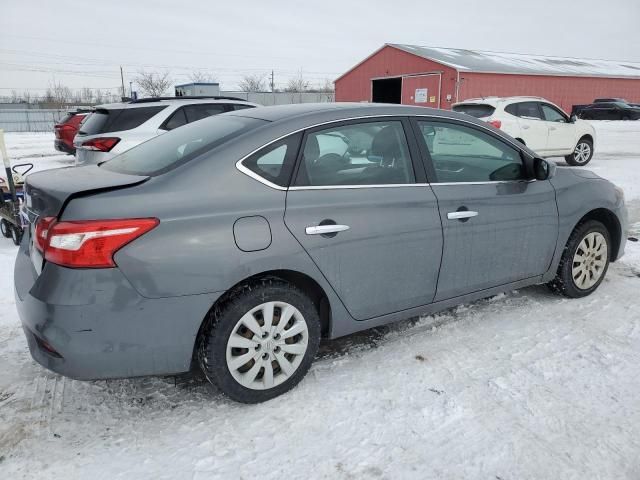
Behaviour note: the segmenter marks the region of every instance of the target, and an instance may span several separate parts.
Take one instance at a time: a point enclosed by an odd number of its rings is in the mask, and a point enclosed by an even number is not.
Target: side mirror
[[[577,115],[574,114],[570,116],[569,122],[571,123],[575,123],[578,119]]]
[[[554,176],[556,169],[555,163],[537,157],[533,159],[534,178],[537,180],[546,180],[551,178]]]

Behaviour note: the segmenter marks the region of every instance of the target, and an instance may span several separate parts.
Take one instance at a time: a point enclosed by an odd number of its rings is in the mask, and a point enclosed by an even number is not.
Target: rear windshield
[[[201,154],[218,146],[244,133],[263,125],[266,121],[252,118],[225,115],[221,116],[213,116],[168,132],[141,144],[102,164],[101,167],[114,172],[139,175],[159,175],[187,162]]]
[[[155,106],[151,107],[145,107],[122,109],[98,109],[83,123],[80,134],[92,135],[111,132],[130,130],[139,126],[165,108],[167,106]]]
[[[495,110],[495,108],[489,105],[481,104],[465,104],[461,105],[457,105],[453,107],[453,111],[466,114],[478,118],[483,118],[492,115]]]

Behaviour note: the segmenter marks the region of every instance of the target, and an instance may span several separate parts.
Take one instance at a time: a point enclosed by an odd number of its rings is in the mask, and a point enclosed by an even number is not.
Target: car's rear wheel
[[[610,261],[610,236],[608,231],[602,223],[594,220],[590,220],[579,225],[571,235],[564,250],[555,278],[549,285],[551,289],[568,297],[575,298],[587,296],[596,290],[605,277]]]
[[[297,287],[277,278],[270,278],[251,282],[235,291],[212,309],[201,335],[198,351],[199,363],[207,379],[233,400],[245,403],[257,403],[271,399],[293,388],[306,374],[318,349],[320,337],[320,323],[318,313],[312,301]]]
[[[1,219],[0,222],[0,231],[5,238],[7,238],[11,237],[11,226],[7,220],[5,219]]]
[[[568,164],[574,166],[583,166],[587,164],[592,159],[593,153],[593,142],[586,138],[581,138],[578,142],[572,154],[566,156],[565,159]]]

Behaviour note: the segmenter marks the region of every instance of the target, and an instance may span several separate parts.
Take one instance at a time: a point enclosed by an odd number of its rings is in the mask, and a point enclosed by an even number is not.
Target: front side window
[[[518,150],[506,144],[492,136],[479,130],[452,123],[429,121],[418,121],[418,125],[435,170],[438,183],[482,182],[503,181],[516,181],[526,179],[525,169]]]
[[[541,104],[541,106],[544,116],[547,121],[554,122],[566,123],[566,119],[564,115],[555,108],[549,105],[545,104]]]
[[[295,184],[299,186],[337,186],[403,184],[414,183],[415,179],[404,130],[401,121],[390,121],[378,122],[367,122],[329,127],[313,131],[307,135]]]

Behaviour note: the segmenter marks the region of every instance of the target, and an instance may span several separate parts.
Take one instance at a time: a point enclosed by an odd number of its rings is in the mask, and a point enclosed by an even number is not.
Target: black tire
[[[590,139],[586,138],[581,138],[576,145],[574,152],[569,155],[565,156],[565,160],[569,165],[574,166],[583,166],[589,163],[593,156],[594,151],[593,147],[593,143]],[[577,158],[581,156],[576,152],[583,146],[582,148],[588,148],[588,156],[585,160],[584,157]]]
[[[11,236],[11,224],[5,219],[1,219],[0,224],[0,231],[2,235],[6,238],[10,238]]]
[[[597,289],[605,277],[608,269],[612,247],[610,235],[607,229],[601,222],[593,220],[589,220],[580,224],[575,228],[568,241],[564,249],[555,278],[548,285],[551,290],[570,298],[579,298],[587,296]],[[595,232],[600,233],[605,239],[607,247],[607,252],[604,269],[598,280],[594,285],[587,289],[583,289],[579,288],[572,274],[573,264],[574,257],[582,240],[589,234]]]
[[[11,237],[14,244],[14,245],[19,246],[21,242],[23,234],[23,232],[21,228],[14,225],[12,225],[10,231],[11,229]]]
[[[230,293],[226,298],[216,304],[208,315],[200,335],[198,346],[198,360],[205,377],[226,395],[236,401],[244,403],[256,403],[263,402],[285,393],[299,383],[306,374],[317,352],[321,336],[320,319],[315,305],[304,292],[297,287],[278,278],[266,278],[248,282]],[[256,390],[241,385],[232,375],[227,364],[226,353],[228,339],[235,330],[238,321],[250,310],[266,302],[285,302],[297,308],[304,318],[308,331],[308,340],[307,349],[297,369],[290,377],[280,384],[268,389]]]
[[[626,115],[622,116],[621,120],[625,121],[629,121],[630,119],[630,117]]]

